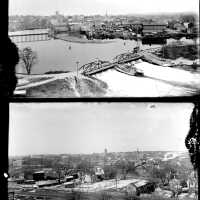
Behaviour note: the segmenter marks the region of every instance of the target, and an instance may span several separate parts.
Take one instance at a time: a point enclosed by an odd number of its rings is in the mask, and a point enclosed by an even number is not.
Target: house
[[[189,27],[190,22],[189,24],[189,22],[184,22],[183,24],[186,29],[190,28]]]
[[[175,30],[183,32],[186,31],[186,27],[181,23],[178,22],[174,24],[174,28]]]
[[[90,175],[86,174],[83,179],[83,182],[86,183],[92,183],[92,177]]]
[[[40,181],[36,182],[36,186],[39,187],[45,187],[50,186],[57,185],[60,183],[56,180],[49,180],[45,181]]]
[[[45,172],[43,171],[36,171],[38,172],[34,172],[33,175],[33,180],[37,181],[44,180],[45,180]]]
[[[103,180],[104,178],[104,170],[100,167],[95,167],[94,171],[97,178],[98,179]]]
[[[76,187],[76,186],[81,184],[81,180],[77,179],[76,180],[72,180],[68,182],[65,182],[64,184],[65,188],[72,188]]]
[[[74,188],[76,186],[74,182],[65,182],[64,184],[65,188]]]
[[[139,181],[132,183],[131,183],[127,186],[126,187],[126,192],[129,194],[139,195],[138,196],[142,193],[151,193],[155,191],[156,185],[154,182],[150,182],[146,180],[139,180]]]
[[[80,31],[82,26],[82,23],[76,22],[72,22],[68,24],[70,28],[71,31]]]

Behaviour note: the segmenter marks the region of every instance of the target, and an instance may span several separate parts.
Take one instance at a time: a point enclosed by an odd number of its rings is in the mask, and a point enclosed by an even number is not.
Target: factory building
[[[143,34],[153,33],[157,33],[165,31],[167,26],[166,24],[143,24],[143,29],[142,30]]]

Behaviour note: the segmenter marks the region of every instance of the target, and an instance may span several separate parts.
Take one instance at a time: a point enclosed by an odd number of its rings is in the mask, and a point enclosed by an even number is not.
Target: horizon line
[[[55,155],[53,156],[58,155],[85,155],[100,154],[104,154],[104,152],[93,152],[91,153],[47,153],[31,154],[15,155],[8,155],[8,157],[18,157],[33,156],[38,156],[51,155]],[[139,152],[187,152],[187,148],[186,150],[139,150]],[[108,154],[111,153],[130,153],[137,152],[137,150],[133,151],[111,151],[109,152],[108,150]]]
[[[68,16],[75,16],[77,15],[82,16],[80,15],[89,16],[98,16],[96,15],[105,16],[120,16],[127,15],[131,16],[136,15],[168,15],[172,14],[170,15],[185,14],[192,14],[199,15],[199,12],[191,11],[180,11],[176,12],[172,11],[165,12],[161,12],[157,11],[159,12],[153,12],[137,13],[127,13],[121,14],[123,13],[118,14],[110,13],[111,14],[107,13],[105,14],[95,13],[91,14],[75,13],[71,14],[59,13],[59,15]],[[20,16],[55,16],[55,13],[51,13],[53,14],[47,14],[49,15],[43,14],[10,14],[7,16],[17,16],[15,15]],[[59,10],[58,12],[60,12]]]

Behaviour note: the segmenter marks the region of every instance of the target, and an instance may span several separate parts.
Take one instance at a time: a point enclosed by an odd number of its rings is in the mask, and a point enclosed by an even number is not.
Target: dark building
[[[34,172],[33,175],[33,180],[37,181],[44,180],[45,180],[45,172],[43,171],[37,171],[39,172]]]
[[[143,24],[143,29],[142,30],[143,34],[150,33],[157,33],[162,32],[166,30],[167,25],[163,24]]]

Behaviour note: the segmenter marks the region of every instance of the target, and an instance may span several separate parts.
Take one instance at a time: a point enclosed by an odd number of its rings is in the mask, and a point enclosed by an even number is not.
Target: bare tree
[[[20,50],[19,49],[19,53],[20,59],[27,72],[27,74],[29,74],[30,76],[32,69],[33,65],[35,65],[37,63],[38,57],[36,52],[31,49],[31,47],[25,47],[24,49]]]

